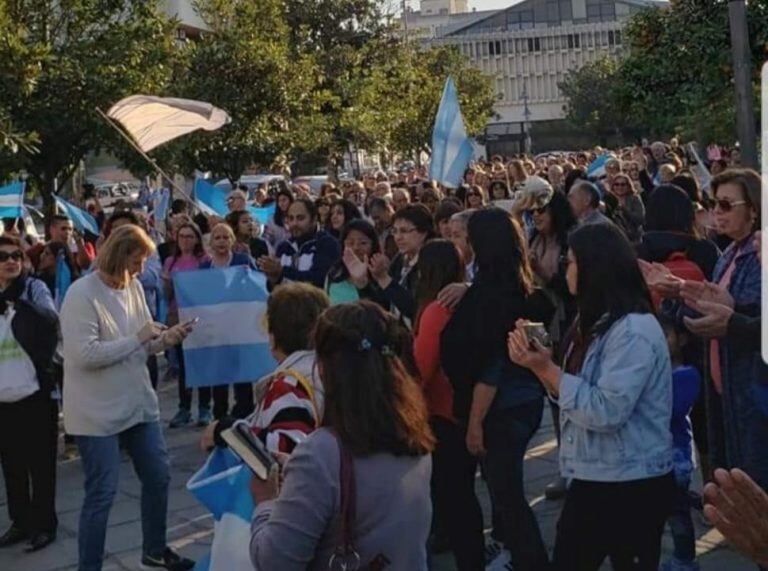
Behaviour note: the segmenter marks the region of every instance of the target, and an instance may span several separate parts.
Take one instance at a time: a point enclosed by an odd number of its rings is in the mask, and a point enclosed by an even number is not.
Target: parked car
[[[243,185],[248,188],[248,199],[252,201],[256,189],[262,185],[266,185],[268,189],[276,191],[280,186],[288,183],[283,175],[268,174],[264,174],[250,175],[244,175],[235,183],[235,187]],[[227,193],[231,191],[233,186],[229,179],[221,179],[213,186]]]

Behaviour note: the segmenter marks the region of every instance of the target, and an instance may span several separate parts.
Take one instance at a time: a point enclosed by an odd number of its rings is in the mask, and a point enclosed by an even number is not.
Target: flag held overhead
[[[14,182],[8,185],[0,187],[0,218],[21,218],[23,215],[23,198],[25,186],[24,182]]]
[[[460,185],[462,177],[472,158],[474,153],[472,142],[467,135],[460,109],[457,91],[453,79],[449,77],[446,82],[434,126],[432,144],[432,154],[429,174],[430,178],[450,188],[456,188]]]
[[[192,100],[141,95],[134,95],[119,101],[108,111],[107,116],[118,122],[131,137],[142,151],[146,153],[159,146],[180,136],[199,130],[214,131],[231,121],[228,113],[208,103]]]

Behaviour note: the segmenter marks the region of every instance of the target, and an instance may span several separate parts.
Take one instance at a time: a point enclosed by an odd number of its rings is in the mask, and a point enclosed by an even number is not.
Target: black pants
[[[484,437],[486,452],[484,463],[486,476],[494,509],[497,513],[498,522],[494,522],[494,530],[498,538],[510,552],[512,565],[516,571],[537,571],[547,569],[549,564],[548,556],[538,524],[525,496],[523,470],[525,452],[531,439],[540,425],[543,412],[543,399],[536,400],[510,409],[489,412],[484,424]]]
[[[239,419],[245,418],[253,412],[254,408],[253,384],[249,383],[238,383],[233,386],[235,403],[230,415]],[[213,407],[213,415],[217,421],[229,414],[229,385],[217,386],[212,389],[214,406]]]
[[[178,390],[179,394],[179,407],[187,411],[191,411],[192,401],[192,389],[187,389],[185,379],[185,367],[182,347],[179,344],[176,348],[179,364]],[[198,404],[199,408],[210,408],[211,402],[211,396],[212,392],[210,387],[201,387],[197,389],[198,391]]]
[[[572,481],[557,527],[557,536],[554,554],[554,570],[559,571],[590,571],[598,569],[606,557],[609,557],[615,571],[657,571],[659,566],[661,539],[666,520],[671,511],[675,493],[675,478],[671,473],[661,477],[625,482],[598,482],[578,480]]]
[[[440,520],[441,529],[445,531],[455,558],[458,571],[482,571],[485,567],[482,511],[475,492],[475,479],[478,461],[467,450],[465,442],[465,430],[458,425],[440,417],[432,417],[431,425],[438,442],[433,455],[432,486],[436,512]]]
[[[37,394],[15,403],[0,403],[0,460],[6,484],[9,517],[13,524],[27,532],[55,532],[57,525],[55,509],[56,461],[58,430],[58,407],[56,401]]]

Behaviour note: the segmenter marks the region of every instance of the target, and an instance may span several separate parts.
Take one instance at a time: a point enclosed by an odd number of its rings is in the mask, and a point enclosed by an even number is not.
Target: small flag
[[[167,216],[170,204],[170,190],[167,188],[162,188],[157,190],[154,196],[153,212],[156,221],[160,220],[164,221]]]
[[[251,537],[250,528],[254,505],[249,486],[253,474],[228,448],[216,448],[211,454],[202,468],[195,473],[187,484],[187,490],[209,509],[214,519],[214,536],[210,553],[198,560],[194,571],[252,571],[253,567],[248,549],[243,549],[243,545],[248,545]]]
[[[181,321],[199,318],[198,323],[183,343],[187,387],[213,386],[255,381],[276,368],[277,364],[271,354],[265,316],[268,295],[265,274],[244,266],[230,268],[177,272],[173,276],[174,289]]]
[[[100,233],[99,226],[95,219],[87,212],[59,197],[55,197],[57,208],[64,212],[72,221],[74,226],[80,233],[89,232],[97,237]]]
[[[57,255],[56,260],[55,293],[55,298],[54,300],[57,310],[60,310],[67,291],[71,285],[72,277],[71,272],[66,260],[64,251],[62,248]]]
[[[604,154],[597,157],[587,168],[587,176],[591,179],[598,179],[604,177],[606,174],[605,165],[607,161],[611,158],[609,154]]]
[[[229,211],[226,202],[226,197],[224,192],[202,179],[196,179],[193,189],[193,196],[198,207],[206,214],[211,215],[226,216]]]
[[[22,218],[24,213],[23,203],[23,199],[25,187],[25,182],[17,181],[5,186],[0,187],[0,218]]]
[[[255,220],[258,221],[262,229],[269,223],[270,218],[274,216],[275,210],[275,204],[274,202],[268,206],[262,207],[249,206],[248,210],[252,215]]]
[[[708,195],[710,194],[712,176],[710,172],[703,163],[693,143],[689,143],[689,149],[697,164],[693,165],[691,169],[696,176],[700,185],[702,192]]]
[[[458,188],[464,173],[474,154],[473,142],[467,136],[460,109],[457,92],[453,79],[449,77],[446,81],[434,125],[432,143],[432,152],[429,175],[430,179],[435,180],[447,187]]]

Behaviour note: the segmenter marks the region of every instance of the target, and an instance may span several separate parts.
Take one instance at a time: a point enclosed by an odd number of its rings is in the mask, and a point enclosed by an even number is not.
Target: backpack
[[[702,282],[707,280],[701,268],[693,262],[689,260],[685,252],[673,252],[662,264],[667,267],[674,276],[689,281],[695,281]],[[661,308],[662,299],[655,292],[651,292],[652,300],[657,311]]]

